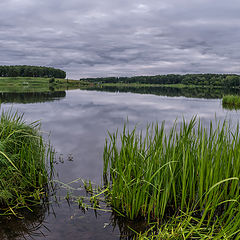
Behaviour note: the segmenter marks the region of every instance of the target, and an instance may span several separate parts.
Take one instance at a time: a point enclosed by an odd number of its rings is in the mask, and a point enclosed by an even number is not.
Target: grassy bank
[[[240,107],[240,96],[238,95],[225,95],[227,96],[223,96],[222,103],[223,107],[226,108],[235,109],[239,109]]]
[[[78,88],[84,84],[83,82],[81,85],[80,81],[73,80],[69,79],[48,78],[28,77],[0,77],[0,92],[37,92],[58,91],[63,91],[67,89],[74,89]]]
[[[26,124],[21,116],[17,114],[7,113],[3,112],[0,119],[0,169],[1,167],[0,176],[0,214],[15,214],[17,209],[24,207],[30,208],[32,205],[40,203],[43,198],[47,196],[49,178],[51,177],[52,163],[53,154],[50,148],[44,144],[43,140],[39,132],[39,123],[35,122],[30,124]]]
[[[165,131],[164,124],[148,127],[146,133],[137,134],[136,130],[130,131],[125,128],[119,138],[118,133],[111,134],[109,140],[107,140],[104,152],[104,178],[106,187],[109,188],[109,197],[112,207],[130,219],[134,220],[143,219],[149,223],[154,222],[156,227],[138,238],[142,239],[177,239],[238,239],[240,222],[240,210],[239,199],[240,187],[239,183],[240,171],[240,146],[239,125],[233,132],[226,123],[218,124],[215,129],[210,122],[209,129],[205,128],[194,117],[188,124],[185,120],[180,126],[175,124],[169,132]]]

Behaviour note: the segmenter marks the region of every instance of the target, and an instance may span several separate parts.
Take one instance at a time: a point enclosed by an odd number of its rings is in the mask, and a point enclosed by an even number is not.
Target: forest
[[[117,77],[95,78],[89,78],[79,79],[86,81],[96,83],[125,83],[129,84],[129,83],[152,84],[177,84],[192,85],[209,86],[232,87],[236,87],[240,86],[240,75],[232,74],[187,74],[183,75],[173,74],[169,74],[167,75],[145,76],[123,77]]]
[[[62,70],[50,67],[34,66],[22,65],[17,65],[13,66],[0,66],[0,77],[43,77],[50,78],[48,77],[62,78],[66,78],[66,72]]]

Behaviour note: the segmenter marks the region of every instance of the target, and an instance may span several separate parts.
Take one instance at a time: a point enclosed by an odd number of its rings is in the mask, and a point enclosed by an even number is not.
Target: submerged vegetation
[[[225,95],[227,96],[223,96],[222,103],[222,104],[224,108],[233,109],[240,109],[240,96],[238,95]]]
[[[203,128],[200,119],[198,123],[194,117],[188,124],[184,119],[180,126],[176,122],[167,134],[163,123],[160,127],[158,124],[147,127],[146,133],[137,134],[135,128],[132,132],[125,127],[119,139],[118,132],[111,134],[106,142],[104,153],[104,179],[106,188],[109,189],[109,200],[112,207],[129,219],[135,220],[144,219],[149,224],[155,221],[155,226],[143,235],[139,235],[139,239],[182,239],[239,239],[240,213],[239,199],[240,195],[240,144],[239,125],[233,132],[227,123],[216,123],[216,128],[211,121],[209,128]]]
[[[30,124],[26,124],[23,119],[23,116],[9,112],[3,112],[0,119],[0,169],[1,167],[0,176],[0,206],[1,214],[16,214],[16,210],[25,207],[30,208],[34,205],[42,202],[45,197],[46,199],[48,192],[48,182],[52,175],[52,165],[53,153],[50,147],[45,144],[42,137],[39,132],[39,123],[35,122]]]

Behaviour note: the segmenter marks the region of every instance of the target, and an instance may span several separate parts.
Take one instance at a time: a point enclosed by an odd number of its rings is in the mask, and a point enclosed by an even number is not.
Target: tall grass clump
[[[0,197],[0,206],[1,214],[14,213],[17,208],[28,207],[36,203],[40,203],[47,192],[48,181],[52,172],[52,163],[53,153],[50,148],[44,142],[42,137],[39,132],[39,122],[35,122],[30,124],[26,124],[23,119],[23,116],[16,113],[8,112],[2,112],[0,119]]]
[[[238,95],[225,95],[224,97],[223,95],[222,104],[224,108],[235,109],[239,109],[240,107],[240,96]]]
[[[190,238],[205,239],[212,239],[214,235],[216,239],[233,239],[240,234],[240,207],[239,203],[240,195],[240,147],[239,124],[233,132],[227,122],[217,123],[216,128],[211,121],[208,128],[203,127],[201,122],[194,117],[188,122],[184,121],[180,124],[175,123],[169,132],[165,130],[164,123],[148,126],[146,132],[137,134],[136,129],[131,131],[124,127],[122,134],[114,133],[107,139],[104,151],[104,178],[106,186],[109,190],[110,201],[113,208],[133,220],[143,218],[149,223],[153,221],[159,225],[156,239],[186,239]]]

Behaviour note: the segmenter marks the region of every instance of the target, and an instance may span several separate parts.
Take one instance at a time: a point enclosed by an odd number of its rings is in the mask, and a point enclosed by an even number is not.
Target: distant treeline
[[[0,66],[0,77],[49,77],[62,78],[66,78],[66,72],[65,72],[62,70],[49,67],[33,66],[21,65],[18,65],[14,66]]]
[[[117,77],[95,78],[87,78],[81,79],[79,80],[84,80],[89,82],[100,83],[131,83],[152,84],[182,84],[189,85],[216,86],[231,87],[236,86],[240,86],[240,75],[232,74],[189,74],[183,75],[169,74],[167,75],[146,76],[124,77]]]

